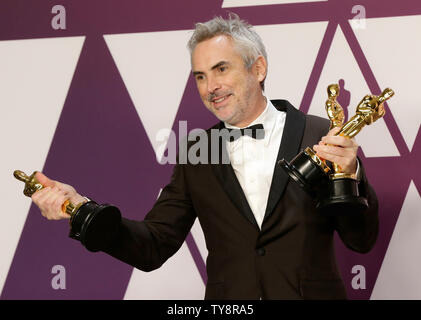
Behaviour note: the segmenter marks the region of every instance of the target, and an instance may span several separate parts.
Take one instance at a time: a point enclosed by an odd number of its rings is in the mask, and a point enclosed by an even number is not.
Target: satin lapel
[[[269,194],[264,220],[271,214],[284,192],[287,184],[289,180],[289,176],[284,171],[277,163],[282,159],[290,160],[299,153],[306,123],[304,114],[293,107],[288,101],[282,100],[274,100],[272,102],[277,109],[287,112],[286,117],[285,125],[279,150],[275,166],[274,173]]]
[[[254,216],[239,182],[231,165],[232,164],[223,164],[222,160],[223,154],[229,159],[226,149],[225,140],[221,139],[219,141],[219,160],[217,164],[211,164],[211,167],[214,173],[225,192],[235,206],[240,211],[242,215],[258,228],[259,228]],[[220,129],[224,127],[222,121],[216,128]],[[212,151],[210,150],[209,155]],[[211,137],[209,141],[211,141]]]

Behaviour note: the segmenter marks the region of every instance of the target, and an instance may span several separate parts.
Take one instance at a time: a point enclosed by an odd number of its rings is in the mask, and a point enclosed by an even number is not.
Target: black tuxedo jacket
[[[333,234],[337,231],[344,244],[352,250],[363,253],[368,252],[376,241],[378,229],[378,207],[375,193],[368,183],[362,167],[362,178],[359,184],[360,193],[368,198],[369,207],[365,212],[339,213],[333,217],[316,211],[314,201],[296,183],[292,182],[280,166],[275,167],[264,220],[260,231],[233,170],[231,164],[193,164],[189,163],[175,165],[171,181],[162,191],[159,199],[143,221],[122,220],[118,235],[111,245],[102,250],[142,271],[150,271],[159,267],[180,248],[197,217],[204,232],[207,248],[209,253],[206,262],[208,280],[204,299],[346,299],[346,291],[335,261]],[[283,158],[290,160],[304,148],[318,143],[321,137],[328,132],[329,121],[319,117],[303,114],[285,100],[274,100],[273,103],[278,110],[286,111],[286,121],[277,161]],[[213,128],[221,128],[221,122]]]

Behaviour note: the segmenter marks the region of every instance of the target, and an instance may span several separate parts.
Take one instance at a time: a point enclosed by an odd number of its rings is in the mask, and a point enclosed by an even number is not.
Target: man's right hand
[[[41,211],[42,215],[49,220],[57,220],[70,218],[70,215],[62,211],[62,205],[68,199],[72,204],[76,205],[82,202],[86,202],[85,198],[78,194],[72,186],[56,181],[50,179],[40,172],[37,172],[35,176],[38,181],[44,186],[44,188],[34,193],[31,198]]]

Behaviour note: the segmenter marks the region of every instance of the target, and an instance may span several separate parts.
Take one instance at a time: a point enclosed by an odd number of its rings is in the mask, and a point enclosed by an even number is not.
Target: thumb
[[[55,181],[50,179],[45,175],[42,173],[37,171],[35,175],[35,177],[38,181],[40,183],[45,187],[52,187],[56,186],[56,182]]]

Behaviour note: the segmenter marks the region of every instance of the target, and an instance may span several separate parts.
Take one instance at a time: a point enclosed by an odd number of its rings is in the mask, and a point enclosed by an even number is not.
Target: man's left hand
[[[350,139],[342,136],[334,136],[341,128],[333,128],[328,132],[327,136],[322,137],[322,139],[319,144],[313,146],[313,150],[316,151],[317,155],[322,158],[335,163],[340,166],[342,172],[352,174],[356,173],[357,167],[357,153],[359,145],[356,142],[354,138]]]

